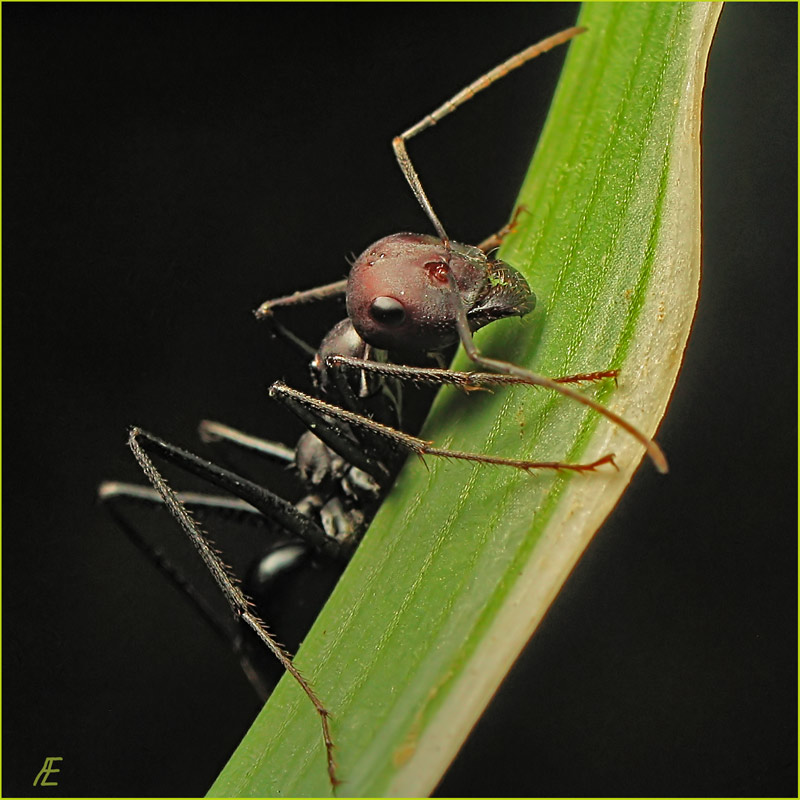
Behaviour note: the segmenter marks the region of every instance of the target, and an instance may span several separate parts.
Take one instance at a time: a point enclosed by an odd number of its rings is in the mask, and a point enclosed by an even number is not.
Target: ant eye
[[[441,261],[433,261],[425,264],[424,267],[431,279],[439,283],[446,284],[448,281],[449,268],[447,264]]]
[[[380,323],[389,327],[396,327],[403,323],[405,316],[405,311],[402,303],[391,297],[382,296],[374,299],[370,307],[370,314],[375,321]]]

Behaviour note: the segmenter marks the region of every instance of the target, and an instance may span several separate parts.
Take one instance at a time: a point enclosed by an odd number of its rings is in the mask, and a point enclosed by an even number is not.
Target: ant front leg
[[[551,389],[593,409],[626,431],[642,444],[659,472],[664,473],[668,472],[668,464],[665,456],[658,444],[621,416],[586,395],[582,394],[563,382],[546,377],[505,361],[484,356],[479,351],[474,342],[465,307],[452,273],[448,269],[446,276],[450,290],[448,295],[450,307],[459,337],[467,355],[474,363],[483,369],[518,378],[523,382]]]
[[[326,365],[330,370],[360,370],[415,383],[435,386],[452,385],[467,392],[493,386],[526,385],[535,385],[528,378],[494,372],[470,372],[456,371],[445,368],[414,367],[388,362],[365,361],[344,356],[338,355],[327,358]],[[578,374],[552,379],[557,384],[578,383],[592,383],[609,378],[617,379],[619,373],[617,369]]]
[[[346,293],[347,279],[343,279],[332,283],[306,290],[294,292],[293,294],[263,302],[254,313],[259,320],[270,316],[275,308],[301,305],[337,297]]]
[[[281,338],[297,350],[304,357],[314,357],[316,349],[298,337],[275,318],[274,310],[278,308],[292,307],[343,296],[346,292],[347,284],[347,278],[335,282],[271,300],[265,301],[255,310],[254,314],[257,319],[268,323],[272,334]]]
[[[469,347],[465,343],[465,349],[472,360],[484,367],[497,370],[496,372],[459,372],[446,369],[413,367],[388,363],[361,361],[341,356],[332,356],[327,361],[329,368],[358,369],[413,382],[440,385],[452,385],[467,391],[490,386],[527,385],[549,388],[597,411],[628,432],[644,445],[659,471],[665,473],[668,469],[666,458],[659,446],[626,420],[601,404],[567,385],[575,383],[592,382],[608,378],[616,380],[619,371],[611,370],[580,374],[554,379],[531,372],[510,363],[484,357],[478,352],[471,337],[465,313],[462,306],[463,326],[467,331]],[[459,296],[455,288],[451,294],[460,305]]]

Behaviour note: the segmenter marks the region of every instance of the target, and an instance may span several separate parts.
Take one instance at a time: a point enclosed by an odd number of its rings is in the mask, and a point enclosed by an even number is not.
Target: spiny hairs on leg
[[[327,768],[330,781],[334,789],[340,782],[336,775],[333,747],[328,721],[329,713],[308,682],[294,665],[289,655],[268,631],[265,624],[253,611],[254,604],[240,589],[238,580],[220,558],[210,539],[161,475],[139,442],[140,429],[132,427],[129,434],[128,444],[138,463],[152,485],[162,498],[166,506],[194,545],[235,614],[248,625],[275,656],[284,668],[298,683],[312,703],[320,719],[327,760]]]
[[[613,461],[613,455],[606,455],[594,462],[585,464],[574,464],[558,462],[543,462],[517,459],[451,450],[434,447],[433,443],[400,431],[371,419],[338,407],[294,389],[281,382],[276,382],[270,388],[270,395],[287,403],[291,409],[296,404],[311,410],[321,418],[327,416],[367,430],[390,441],[395,445],[422,457],[429,455],[440,457],[515,468],[528,472],[541,469],[568,470],[580,472],[590,472],[605,464],[616,466]]]

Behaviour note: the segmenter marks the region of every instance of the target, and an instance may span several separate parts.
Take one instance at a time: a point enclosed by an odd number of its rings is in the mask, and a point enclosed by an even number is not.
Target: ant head
[[[455,286],[473,332],[496,319],[529,313],[535,305],[535,298],[523,277],[504,262],[491,260],[478,248],[453,242],[447,247],[441,239],[427,235],[400,233],[378,240],[359,256],[352,268],[347,283],[347,310],[355,330],[368,344],[380,349],[404,352],[434,352],[442,350],[458,340],[451,286]]]

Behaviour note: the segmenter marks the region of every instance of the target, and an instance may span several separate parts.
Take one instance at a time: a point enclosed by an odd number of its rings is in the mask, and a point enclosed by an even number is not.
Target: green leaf
[[[600,524],[616,504],[642,458],[643,447],[618,427],[573,401],[544,390],[518,387],[466,396],[451,388],[440,392],[422,435],[441,446],[528,459],[586,461],[614,452],[619,467],[587,475],[535,474],[439,459],[410,460],[295,660],[331,713],[342,796],[422,796],[431,792]],[[578,21],[589,30],[573,42],[551,111],[519,200],[527,209],[500,255],[524,273],[538,297],[538,308],[526,318],[496,322],[476,336],[481,351],[551,376],[618,368],[619,386],[610,381],[585,389],[650,435],[657,429],[677,376],[696,305],[700,267],[700,113],[705,63],[721,5],[698,3],[589,3]],[[211,795],[330,796],[318,717],[294,681],[285,678],[210,791]],[[455,368],[470,369],[462,355]]]

